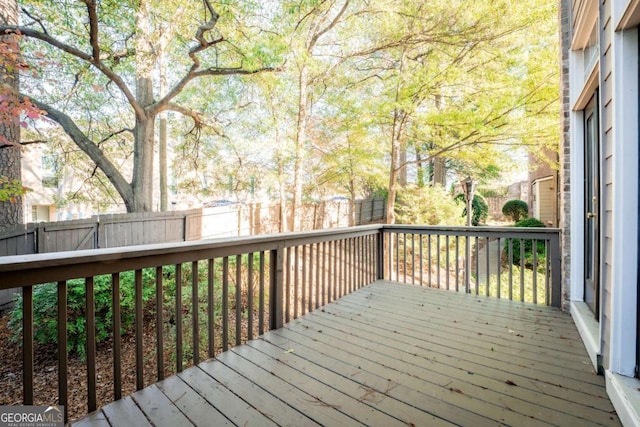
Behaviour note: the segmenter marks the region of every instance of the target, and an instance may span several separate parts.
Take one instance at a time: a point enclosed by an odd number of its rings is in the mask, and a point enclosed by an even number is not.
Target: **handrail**
[[[376,280],[381,279],[557,306],[561,304],[559,229],[421,226],[417,225],[370,225],[356,227],[128,247],[0,257],[0,289],[22,287],[23,321],[23,403],[34,403],[34,331],[34,297],[42,283],[54,283],[57,288],[58,401],[66,407],[69,400],[67,385],[68,361],[68,306],[72,279],[81,279],[86,295],[84,307],[86,322],[87,411],[97,409],[96,384],[96,305],[97,279],[107,277],[111,287],[112,331],[121,331],[121,316],[131,315],[136,358],[135,390],[199,362],[201,357],[214,357],[216,353],[283,324]],[[152,379],[145,377],[143,362],[150,356],[143,354],[144,319],[155,324],[156,374]],[[113,340],[113,400],[120,399],[123,390],[121,341],[117,333]],[[152,320],[144,317],[144,270],[153,277],[153,301],[157,309]],[[132,292],[136,304],[126,314],[121,301],[124,292]],[[124,290],[123,274],[133,272],[134,286]],[[170,361],[164,355],[166,346],[176,346]]]
[[[229,256],[255,251],[273,250],[280,246],[290,247],[304,243],[308,244],[337,239],[345,239],[368,234],[376,234],[382,225],[370,225],[313,231],[293,232],[245,237],[237,237],[186,242],[155,244],[109,248],[9,256],[0,258],[0,290],[48,282],[105,274],[121,271],[120,263],[125,264],[126,269],[146,268],[214,257]]]

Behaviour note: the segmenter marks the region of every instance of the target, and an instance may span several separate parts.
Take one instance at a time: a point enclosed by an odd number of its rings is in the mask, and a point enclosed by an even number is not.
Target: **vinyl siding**
[[[611,48],[611,42],[614,31],[611,20],[611,0],[603,0],[603,15],[601,21],[603,31],[602,36],[601,50],[603,55],[601,61],[601,76],[602,80],[601,96],[603,108],[601,118],[602,140],[601,203],[602,221],[600,225],[602,238],[601,247],[601,297],[600,304],[602,328],[602,361],[605,369],[609,366],[610,358],[610,351],[609,346],[611,335],[610,327],[611,309],[612,263],[613,236],[612,231],[613,207],[613,154],[612,150],[613,140],[613,82]]]

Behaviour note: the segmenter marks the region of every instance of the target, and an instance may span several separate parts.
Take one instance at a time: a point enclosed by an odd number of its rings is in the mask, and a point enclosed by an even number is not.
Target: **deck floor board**
[[[134,393],[131,397],[141,409],[153,422],[156,427],[188,426],[192,424],[189,420],[177,407],[173,405],[171,401],[156,385],[152,385]]]
[[[620,426],[619,421],[606,394],[603,378],[595,374],[570,316],[552,308],[408,285],[379,281],[251,341],[114,403],[108,405],[75,424],[122,426],[145,422],[155,425],[292,425],[340,425],[491,426],[495,425],[532,426]]]
[[[600,389],[598,377],[590,372],[575,367],[581,365],[584,359],[575,360],[572,364],[562,362],[562,358],[544,349],[535,352],[536,346],[524,346],[519,343],[522,339],[516,331],[503,337],[497,338],[470,328],[465,330],[465,321],[450,320],[448,324],[435,326],[426,323],[420,327],[412,319],[411,324],[407,324],[407,320],[390,312],[361,314],[361,309],[353,309],[343,305],[339,307],[326,307],[327,312],[336,315],[336,319],[317,319],[327,325],[331,322],[341,323],[343,332],[352,329],[352,322],[357,322],[368,328],[374,320],[384,316],[386,320],[377,322],[376,333],[384,339],[395,340],[403,339],[411,343],[420,342],[431,342],[465,351],[470,346],[474,347],[473,355],[509,363],[513,356],[517,356],[523,366],[539,371],[544,375],[551,374],[553,378],[560,377],[568,378],[575,387],[581,388],[589,384],[597,385],[593,390],[596,394]],[[345,315],[353,316],[345,319]]]

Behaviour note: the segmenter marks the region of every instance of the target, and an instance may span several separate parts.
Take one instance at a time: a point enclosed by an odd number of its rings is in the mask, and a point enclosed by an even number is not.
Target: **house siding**
[[[593,364],[607,376],[607,391],[624,425],[640,425],[640,381],[637,377],[638,318],[639,200],[640,180],[638,174],[640,166],[640,63],[638,26],[640,22],[640,0],[561,0],[561,29],[563,72],[569,75],[562,83],[569,86],[569,105],[564,101],[564,133],[561,173],[562,214],[569,218],[561,218],[562,229],[571,233],[568,246],[563,246],[563,272],[568,283],[570,301],[565,303],[570,309]],[[600,310],[596,318],[589,309],[584,296],[585,272],[584,250],[585,196],[584,110],[590,96],[598,88],[598,113],[600,129],[599,230],[599,256]],[[598,63],[592,68],[593,28],[599,33]],[[568,67],[564,65],[564,52],[568,52]]]
[[[614,108],[613,101],[613,82],[611,46],[613,27],[611,20],[611,0],[603,0],[602,5],[602,14],[600,22],[602,26],[601,39],[601,98],[603,107],[601,121],[601,126],[603,138],[602,143],[602,163],[601,180],[603,185],[601,189],[601,211],[602,219],[600,224],[601,232],[601,272],[600,279],[601,293],[600,308],[602,359],[603,367],[608,368],[610,361],[610,344],[611,332],[610,328],[611,310],[612,264],[613,234],[612,229],[614,208],[613,203],[613,112]]]
[[[530,207],[531,215],[543,222],[546,226],[555,227],[557,223],[556,204],[556,180],[554,176],[548,178],[537,180],[533,185]]]

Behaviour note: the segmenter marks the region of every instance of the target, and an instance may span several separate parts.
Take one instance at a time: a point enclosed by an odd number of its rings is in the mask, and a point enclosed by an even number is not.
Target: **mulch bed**
[[[9,316],[3,315],[0,319],[0,358],[2,362],[0,368],[0,405],[22,405],[22,349],[20,344],[11,341],[11,332],[7,325]],[[40,346],[35,343],[34,382],[34,405],[50,405],[57,404],[58,388],[58,370],[57,351],[54,346]],[[70,421],[83,417],[87,412],[87,383],[86,362],[77,356],[70,355],[68,359],[68,412]],[[98,345],[96,354],[97,386],[97,395],[98,407],[113,401],[113,360],[112,339]],[[135,337],[125,334],[122,338],[122,380],[123,386],[122,397],[135,392]],[[156,370],[155,328],[152,322],[145,322],[143,345],[145,357],[144,374],[145,386],[155,382]]]
[[[18,343],[14,343],[11,338],[12,333],[8,326],[9,317],[6,313],[0,315],[0,386],[0,405],[22,405],[23,382],[22,377],[22,346]],[[51,405],[58,404],[58,371],[57,350],[55,346],[44,346],[34,343],[34,405]],[[88,413],[87,400],[87,378],[86,361],[76,355],[68,355],[68,404],[67,408],[69,421],[80,419]],[[96,354],[96,392],[98,408],[114,401],[113,378],[113,342],[111,338],[106,341],[98,344]],[[145,316],[143,331],[144,387],[153,384],[157,379],[156,330],[153,309],[149,309]],[[136,392],[136,349],[134,334],[126,334],[121,337],[121,347],[122,397]],[[169,330],[165,330],[163,350],[164,355],[165,378],[175,373],[175,343],[173,335]],[[192,365],[192,355],[189,351],[191,337],[190,328],[185,325],[190,322],[190,318],[185,318],[184,355],[183,365],[184,369]],[[215,337],[216,347],[216,354],[220,352],[222,340],[220,327],[216,327]],[[246,341],[248,328],[247,317],[242,317],[242,342]],[[235,311],[230,311],[229,316],[229,328],[232,335],[235,328]],[[200,360],[206,360],[206,346],[200,346]],[[257,313],[253,313],[256,317],[254,328],[254,336],[258,336]],[[234,339],[231,335],[229,344],[232,346]],[[167,328],[171,328],[172,323],[169,319]],[[167,312],[166,319],[171,317]]]

